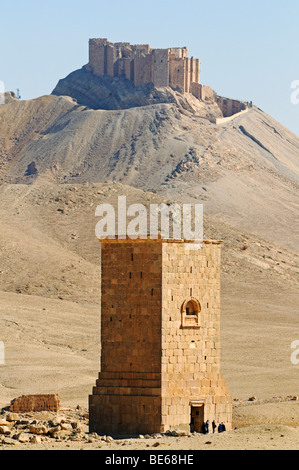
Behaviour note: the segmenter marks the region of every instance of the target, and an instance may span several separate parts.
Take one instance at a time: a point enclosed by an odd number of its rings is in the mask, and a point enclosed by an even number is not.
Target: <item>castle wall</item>
[[[151,50],[151,48],[149,44],[146,44],[142,45],[134,45],[133,48],[138,51],[143,52],[146,54],[149,54]]]
[[[178,58],[174,56],[173,57],[171,54],[169,63],[170,73],[170,80],[169,84],[173,89],[177,89],[183,92],[185,88],[185,60],[182,58]]]
[[[191,70],[190,83],[195,82],[195,83],[199,83],[200,81],[200,61],[201,60],[192,58],[191,61]]]
[[[133,66],[131,59],[127,58],[123,61],[124,63],[124,69],[125,75],[128,80],[130,80],[134,81],[134,76],[132,64]]]
[[[198,99],[201,100],[202,98],[202,85],[198,83],[194,83],[194,82],[190,84],[190,93]]]
[[[105,67],[105,44],[104,40],[91,39],[89,42],[89,64],[91,65],[93,72],[96,76],[103,76],[106,74]]]
[[[134,85],[136,86],[140,86],[149,83],[153,83],[153,57],[152,55],[148,55],[144,57],[135,57],[134,62]]]
[[[216,92],[211,88],[205,85],[204,85],[198,83],[192,82],[190,85],[190,93],[198,99],[204,101],[216,101],[217,95],[216,97]]]
[[[250,110],[247,108],[245,110],[241,111],[240,112],[235,114],[231,116],[220,118],[215,118],[215,124],[220,125],[225,124],[233,120],[238,117],[239,117],[245,113],[246,113]]]
[[[192,82],[197,83],[199,83],[200,79],[200,63],[199,59],[194,59],[193,57],[191,58],[185,58],[185,72],[184,85],[184,89],[185,93],[190,93],[190,87]]]
[[[169,49],[169,53],[173,55],[174,57],[179,58],[183,58],[188,57],[188,50],[185,46],[184,48],[171,48]]]
[[[229,117],[235,114],[245,110],[247,107],[245,103],[238,100],[231,99],[217,96],[217,100],[218,106],[219,106],[222,112],[224,117]]]
[[[113,65],[113,70],[114,76],[126,75],[125,74],[125,60],[123,59],[118,59]]]
[[[155,87],[169,87],[169,56],[168,49],[154,49],[153,52],[153,83]]]
[[[106,66],[105,71],[105,75],[112,77],[114,76],[114,70],[115,54],[115,50],[113,46],[111,45],[107,45],[105,48],[105,64]]]
[[[185,58],[184,60],[185,64],[185,68],[184,85],[184,91],[185,93],[189,93],[190,89],[190,85],[191,67],[191,59],[189,58]]]

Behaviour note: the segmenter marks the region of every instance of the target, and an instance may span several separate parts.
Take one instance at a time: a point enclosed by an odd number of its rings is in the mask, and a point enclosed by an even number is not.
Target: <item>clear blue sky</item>
[[[0,80],[5,83],[6,91],[20,89],[22,99],[34,98],[51,92],[59,80],[88,62],[88,38],[93,37],[106,37],[113,42],[149,43],[156,48],[188,46],[190,55],[201,59],[202,65],[201,81],[215,89],[220,95],[252,101],[299,136],[299,106],[291,103],[291,83],[299,78],[299,0],[293,0],[171,0],[150,0],[146,2],[139,0],[84,0],[52,0],[48,3],[37,0],[11,0],[1,3],[1,19],[0,34],[1,44],[0,67]]]

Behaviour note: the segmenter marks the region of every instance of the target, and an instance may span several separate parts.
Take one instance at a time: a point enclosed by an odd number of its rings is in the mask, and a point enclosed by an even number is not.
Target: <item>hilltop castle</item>
[[[213,89],[200,83],[200,60],[192,57],[188,58],[188,47],[178,48],[152,49],[149,44],[133,45],[125,42],[113,43],[109,42],[107,38],[94,38],[89,40],[89,69],[96,77],[110,76],[111,78],[116,77],[124,77],[132,82],[136,88],[150,83],[156,88],[169,87],[183,94],[191,94],[198,99],[204,101],[213,101],[217,103],[222,112],[224,117],[232,116],[247,109],[248,103],[243,102],[227,98],[219,97]]]
[[[90,39],[89,44],[89,64],[93,73],[97,76],[102,76],[107,75],[111,77],[124,76],[129,80],[133,82],[136,87],[151,83],[157,88],[164,87],[170,87],[183,93],[193,93],[196,97],[201,98],[202,87],[200,84],[200,60],[192,57],[188,57],[188,48],[151,49],[150,44],[140,45],[132,45],[128,43],[112,43],[105,39]]]

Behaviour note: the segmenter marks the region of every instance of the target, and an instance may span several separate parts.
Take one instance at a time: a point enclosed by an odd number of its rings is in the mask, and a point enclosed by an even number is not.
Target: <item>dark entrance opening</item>
[[[201,433],[202,431],[202,426],[204,422],[204,405],[203,403],[201,404],[197,404],[191,405],[191,416],[190,431],[193,432]]]

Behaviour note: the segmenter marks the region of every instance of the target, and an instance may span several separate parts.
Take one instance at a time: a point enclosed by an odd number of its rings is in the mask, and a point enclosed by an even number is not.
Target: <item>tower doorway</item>
[[[199,403],[201,404],[191,404],[191,414],[190,431],[193,432],[201,433],[202,431],[202,426],[204,422],[204,403]]]

